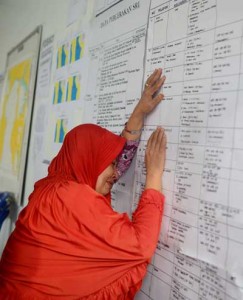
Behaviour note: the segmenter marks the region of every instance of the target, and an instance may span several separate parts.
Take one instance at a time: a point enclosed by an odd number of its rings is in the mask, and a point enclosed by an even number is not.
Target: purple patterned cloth
[[[135,140],[127,140],[127,141],[122,151],[119,155],[117,159],[117,164],[116,168],[117,170],[118,176],[117,180],[124,174],[129,167],[132,161],[138,147],[139,143],[139,139]]]

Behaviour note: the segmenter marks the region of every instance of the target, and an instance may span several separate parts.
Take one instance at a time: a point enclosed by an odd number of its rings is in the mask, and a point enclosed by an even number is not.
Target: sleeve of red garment
[[[138,207],[134,213],[131,221],[126,213],[122,214],[118,214],[112,210],[111,217],[111,223],[107,221],[107,239],[110,244],[116,247],[124,247],[123,251],[131,252],[135,251],[135,255],[141,254],[142,258],[147,260],[150,259],[154,252],[156,247],[160,230],[163,210],[164,196],[158,191],[151,189],[147,189],[142,193]],[[137,250],[140,253],[136,253]]]
[[[154,251],[157,244],[159,234],[162,220],[162,216],[164,204],[164,196],[159,192],[152,189],[148,189],[143,192],[139,204],[136,210],[133,215],[133,225],[136,231],[136,234],[140,244],[145,256],[151,257]]]
[[[101,259],[107,258],[111,259],[128,260],[140,259],[147,260],[151,258],[156,246],[160,229],[163,208],[164,196],[156,190],[149,189],[144,191],[141,197],[139,205],[134,213],[132,222],[126,213],[121,214],[114,211],[109,204],[105,201],[103,196],[96,194],[92,201],[90,198],[85,205],[80,205],[80,208],[76,205],[74,213],[80,222],[81,236],[82,240],[87,239],[89,249],[88,256],[93,253]]]

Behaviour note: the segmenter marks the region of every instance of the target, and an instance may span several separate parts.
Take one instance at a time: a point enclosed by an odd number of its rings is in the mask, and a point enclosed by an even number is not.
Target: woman
[[[148,142],[146,152],[146,176],[145,189],[141,197],[139,205],[130,221],[126,213],[120,214],[113,211],[110,204],[110,190],[118,175],[115,164],[116,160],[122,161],[122,151],[127,140],[136,140],[140,134],[144,115],[150,112],[162,99],[162,95],[153,96],[163,83],[165,78],[161,76],[161,70],[156,70],[147,80],[146,87],[141,98],[122,133],[123,137],[116,135],[96,125],[89,124],[77,126],[66,135],[62,148],[50,164],[47,177],[37,182],[33,192],[30,196],[28,205],[20,214],[14,231],[10,237],[4,251],[0,266],[0,299],[121,299],[133,299],[146,272],[146,268],[155,249],[160,228],[163,205],[163,197],[161,193],[161,179],[164,167],[165,153],[165,135],[161,128],[155,129]]]

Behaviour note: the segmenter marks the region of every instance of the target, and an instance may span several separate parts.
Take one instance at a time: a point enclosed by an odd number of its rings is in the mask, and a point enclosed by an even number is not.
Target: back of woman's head
[[[81,183],[85,183],[94,188],[98,177],[105,168],[116,158],[123,148],[125,143],[125,139],[97,125],[91,124],[83,124],[72,129],[66,136],[63,144],[57,156],[52,161],[48,170],[48,176],[54,176],[71,180]]]

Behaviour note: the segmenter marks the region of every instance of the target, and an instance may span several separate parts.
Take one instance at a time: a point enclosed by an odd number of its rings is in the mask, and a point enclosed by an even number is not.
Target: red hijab
[[[98,176],[118,155],[124,147],[125,139],[110,132],[96,125],[87,124],[78,126],[69,132],[66,136],[61,150],[51,163],[48,170],[48,176],[35,184],[35,188],[29,199],[28,205],[21,211],[14,231],[10,237],[3,253],[0,268],[0,299],[113,299],[125,299],[124,294],[128,300],[130,292],[132,297],[138,288],[146,271],[147,261],[142,254],[136,231],[126,214],[119,214],[113,211],[107,198],[97,193],[94,189]]]
[[[61,149],[56,157],[52,161],[48,170],[48,177],[57,178],[57,181],[61,177],[75,181],[79,183],[83,183],[88,185],[94,189],[98,177],[102,172],[118,155],[122,150],[126,142],[125,138],[119,136],[99,126],[92,124],[86,124],[75,127],[67,134]]]

